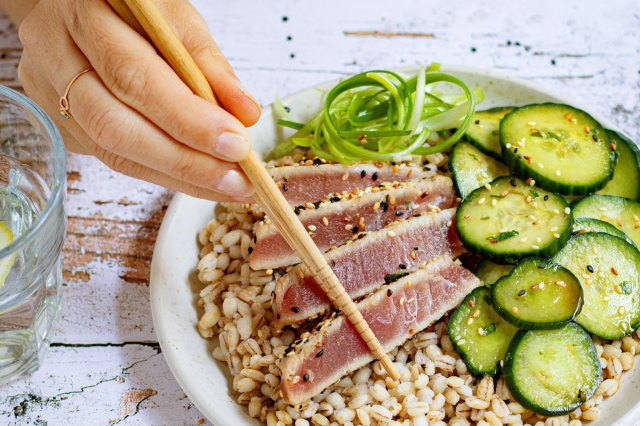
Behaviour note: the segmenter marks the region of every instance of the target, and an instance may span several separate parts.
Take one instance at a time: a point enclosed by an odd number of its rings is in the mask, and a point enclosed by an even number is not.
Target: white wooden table
[[[640,137],[640,4],[637,0],[583,0],[573,1],[539,0],[525,9],[524,3],[510,0],[386,1],[232,1],[196,0],[196,4],[208,20],[215,37],[243,81],[264,105],[270,103],[275,92],[282,97],[311,85],[367,69],[437,62],[495,69],[541,83],[588,106],[590,110],[608,117],[635,139]],[[172,194],[167,190],[113,173],[91,157],[71,156],[68,171],[69,191],[68,195],[69,233],[65,250],[64,312],[44,366],[33,375],[0,387],[0,424],[166,425],[201,424],[204,420],[173,379],[157,344],[149,309],[148,280],[149,265],[157,230]],[[19,88],[15,70],[21,53],[16,31],[3,16],[0,20],[0,83]]]

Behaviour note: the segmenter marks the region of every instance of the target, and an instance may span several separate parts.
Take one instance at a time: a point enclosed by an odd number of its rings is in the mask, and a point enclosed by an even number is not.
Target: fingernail
[[[259,103],[258,102],[250,93],[242,83],[238,80],[236,80],[236,82],[237,86],[242,93],[249,99],[250,99],[258,111],[259,112],[261,112],[261,108]]]
[[[229,195],[239,198],[245,198],[250,196],[253,192],[253,187],[243,175],[235,170],[229,170],[223,174],[216,184],[216,189]]]
[[[216,139],[213,146],[213,152],[218,157],[230,161],[239,161],[245,158],[249,151],[250,143],[245,137],[236,133],[226,132],[219,135]]]

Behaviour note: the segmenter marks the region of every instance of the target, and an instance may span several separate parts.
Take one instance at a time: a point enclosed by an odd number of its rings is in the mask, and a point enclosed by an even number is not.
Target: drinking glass
[[[0,85],[0,244],[0,347],[0,384],[38,369],[49,344],[55,323],[60,311],[60,294],[62,279],[61,254],[66,225],[64,206],[66,167],[65,151],[61,137],[52,121],[40,107],[23,95]]]

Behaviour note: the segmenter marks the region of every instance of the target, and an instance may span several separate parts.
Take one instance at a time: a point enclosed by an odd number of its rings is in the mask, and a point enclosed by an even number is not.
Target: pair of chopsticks
[[[340,309],[354,326],[373,354],[380,361],[391,378],[397,381],[400,377],[388,356],[351,298],[340,283],[321,252],[317,247],[267,171],[259,156],[252,150],[246,159],[238,163],[256,189],[254,197],[276,226],[284,238],[300,257],[305,265],[336,307]],[[111,6],[126,23],[151,41],[163,57],[188,87],[197,95],[213,103],[218,104],[212,89],[206,78],[159,9],[154,0],[107,0]]]

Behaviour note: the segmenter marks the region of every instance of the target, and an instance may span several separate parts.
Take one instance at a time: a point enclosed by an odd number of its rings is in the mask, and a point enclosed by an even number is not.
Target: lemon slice
[[[15,260],[15,253],[10,256],[0,260],[0,289],[4,284],[6,279],[12,267]],[[14,238],[14,234],[4,223],[0,222],[0,249],[4,248],[13,242]]]

